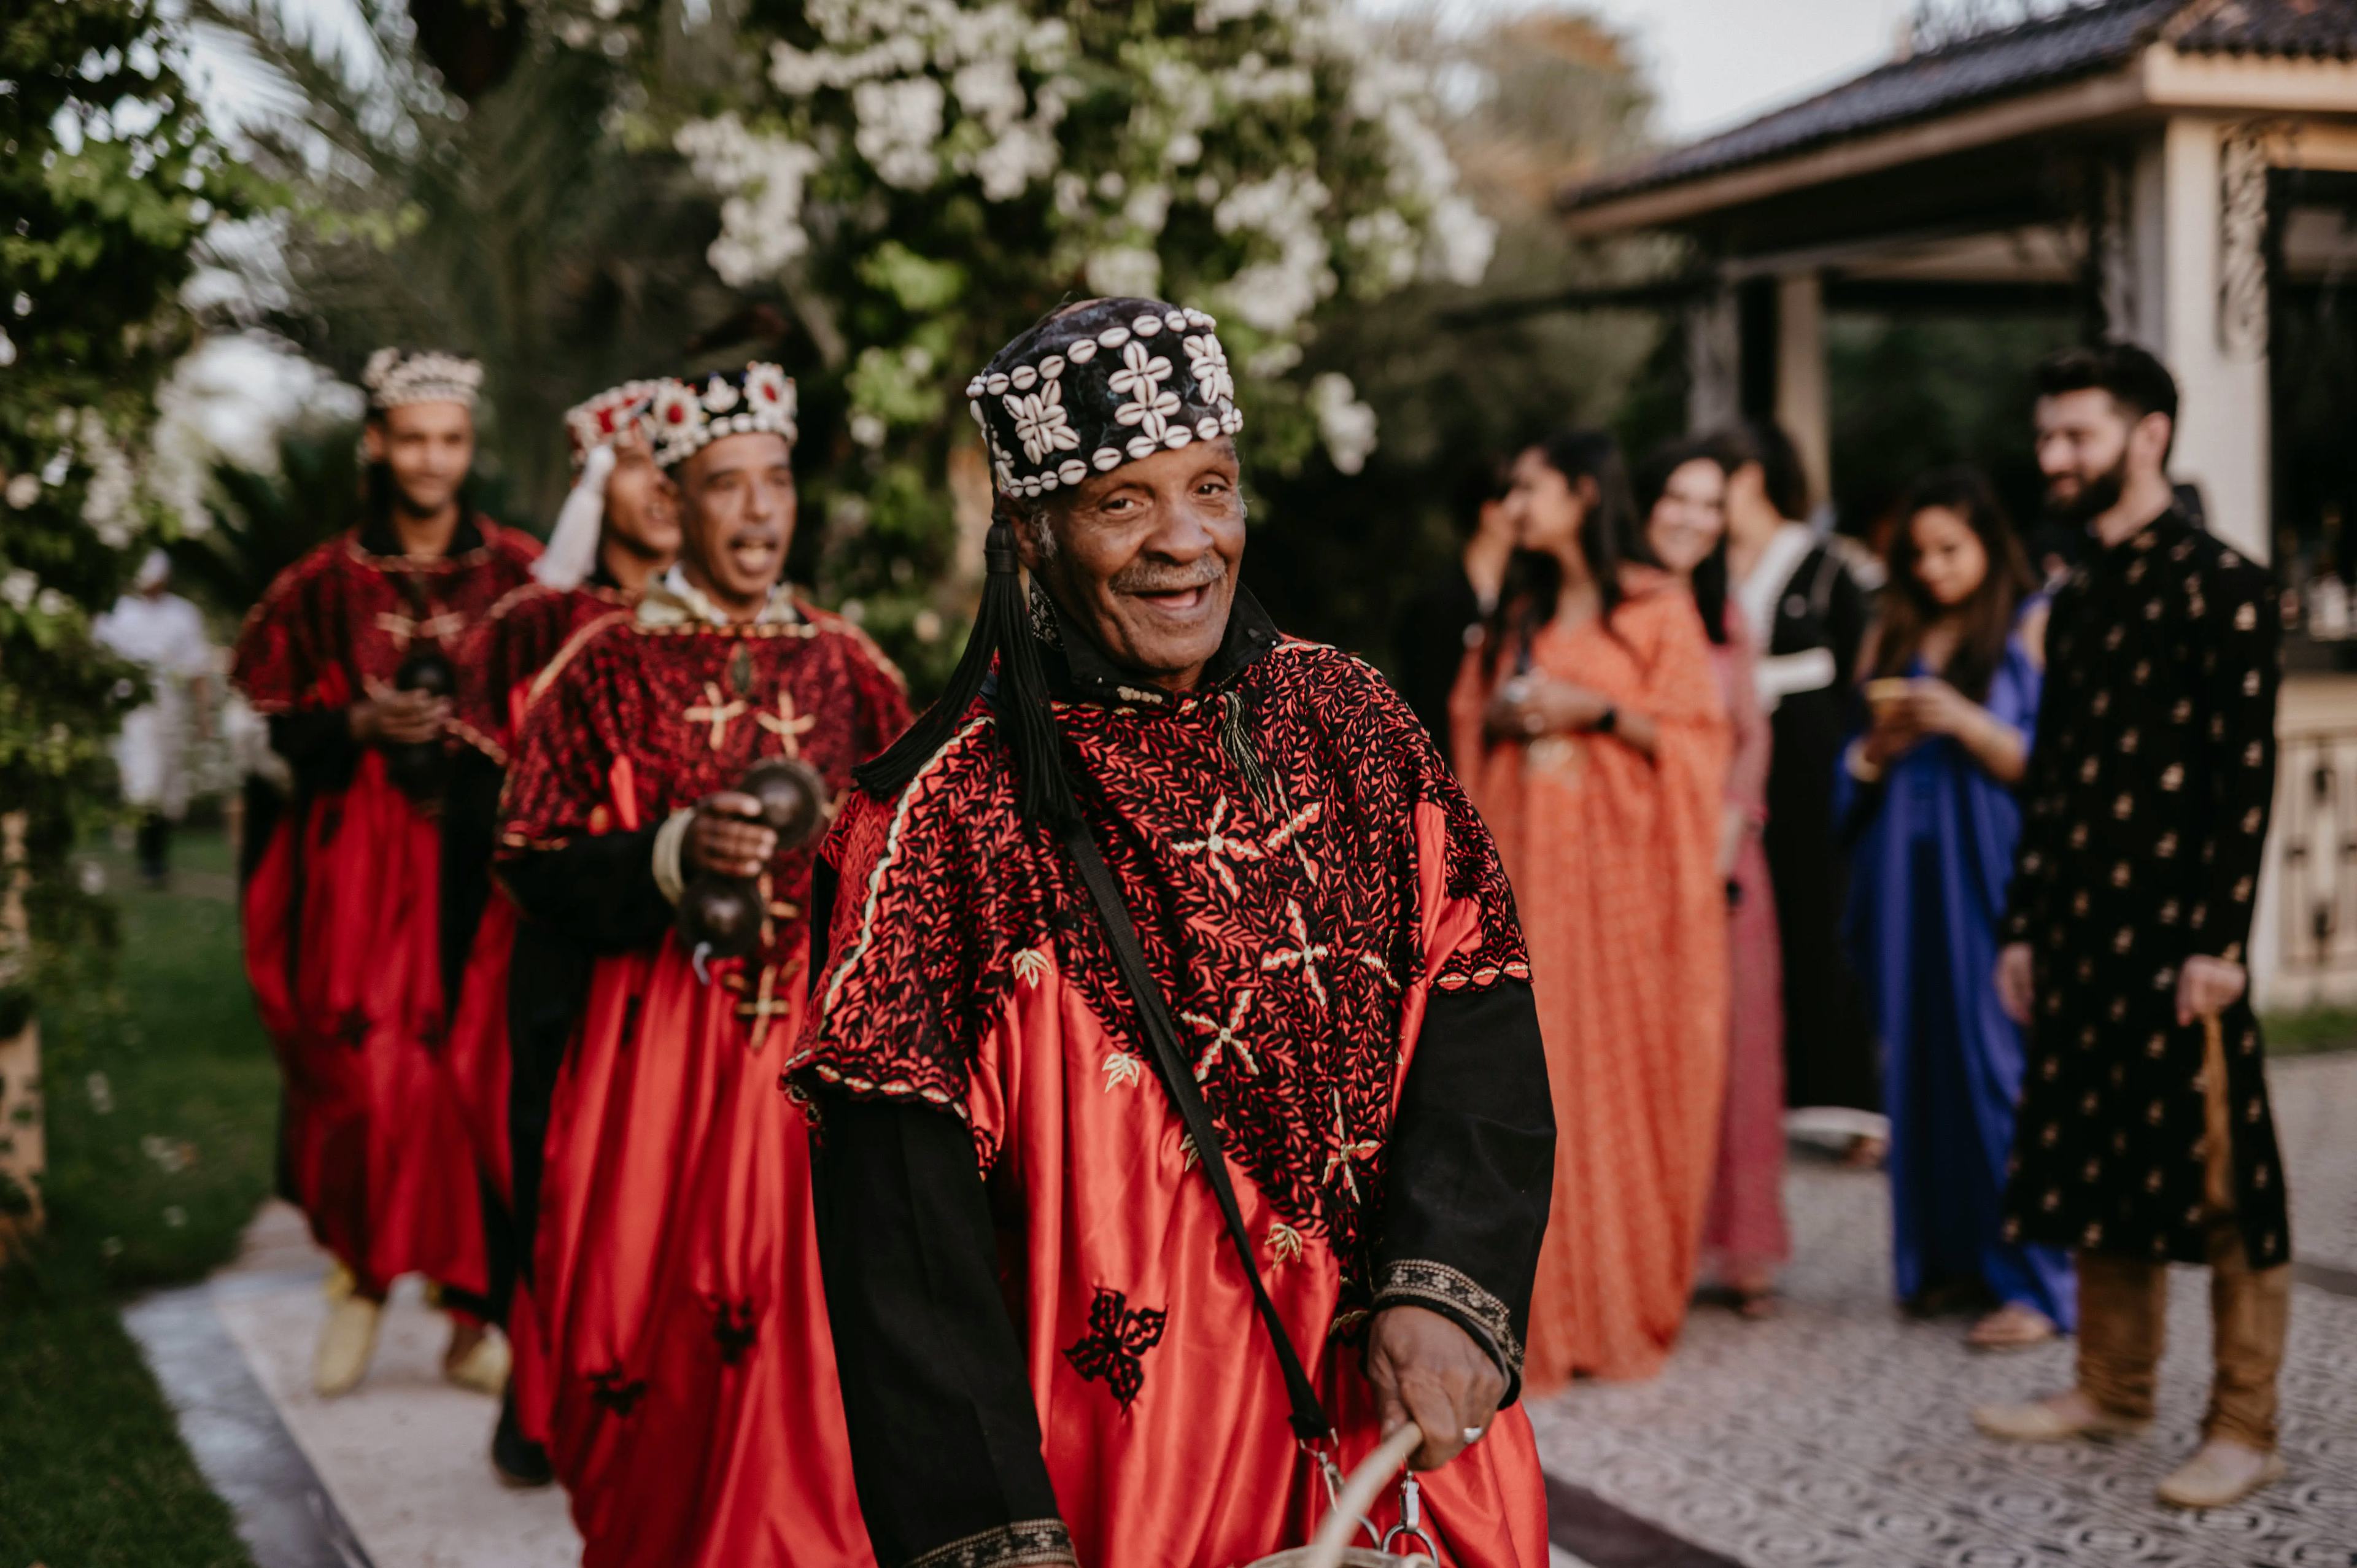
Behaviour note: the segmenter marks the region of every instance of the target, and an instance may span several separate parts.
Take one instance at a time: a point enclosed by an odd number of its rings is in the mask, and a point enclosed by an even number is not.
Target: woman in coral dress
[[[1657,1371],[1684,1322],[1714,1169],[1727,1055],[1727,921],[1718,854],[1732,739],[1727,713],[1695,600],[1645,561],[1623,467],[1609,435],[1572,433],[1527,450],[1517,459],[1511,499],[1521,548],[1487,639],[1469,654],[1451,703],[1456,766],[1499,843],[1523,918],[1558,1128],[1555,1197],[1534,1289],[1525,1377],[1534,1392],[1561,1387],[1577,1375],[1639,1379]]]

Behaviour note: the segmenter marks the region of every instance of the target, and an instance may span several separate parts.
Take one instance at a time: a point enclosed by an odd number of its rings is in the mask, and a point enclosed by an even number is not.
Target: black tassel
[[[896,797],[952,736],[996,662],[998,674],[996,707],[999,725],[1014,754],[1023,813],[1060,830],[1077,819],[1077,807],[1061,762],[1060,743],[1028,614],[1011,521],[1003,506],[996,510],[985,542],[986,578],[978,614],[965,650],[942,694],[894,746],[854,771],[859,784],[879,798]]]

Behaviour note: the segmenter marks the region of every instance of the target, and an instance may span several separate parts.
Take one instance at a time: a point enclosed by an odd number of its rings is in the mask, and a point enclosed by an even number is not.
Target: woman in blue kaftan
[[[1879,622],[1861,663],[1873,722],[1847,750],[1838,801],[1853,849],[1846,937],[1882,1042],[1897,1296],[1924,1312],[1977,1298],[1995,1306],[1971,1331],[1971,1343],[1991,1350],[2040,1343],[2073,1324],[2073,1275],[2067,1252],[2003,1241],[2000,1208],[2024,1069],[2024,1036],[2001,1009],[1994,983],[1998,932],[2021,817],[2013,791],[2025,768],[2040,695],[2044,614],[2020,546],[1983,477],[1968,469],[1931,476],[1911,493],[1893,547]]]

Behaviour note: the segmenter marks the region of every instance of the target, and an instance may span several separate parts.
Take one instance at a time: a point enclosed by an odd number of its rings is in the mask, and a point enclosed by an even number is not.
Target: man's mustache
[[[1226,564],[1215,557],[1207,557],[1190,567],[1155,563],[1139,563],[1115,573],[1109,585],[1113,591],[1135,595],[1178,593],[1212,585],[1226,575]]]

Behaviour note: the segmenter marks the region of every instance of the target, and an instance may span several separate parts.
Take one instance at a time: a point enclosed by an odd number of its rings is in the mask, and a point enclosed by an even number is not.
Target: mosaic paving
[[[1797,1249],[1785,1314],[1762,1325],[1699,1311],[1664,1376],[1644,1386],[1583,1385],[1533,1411],[1548,1470],[1695,1543],[1756,1568],[2089,1568],[2134,1563],[2163,1568],[2349,1568],[2357,1563],[2357,1297],[2298,1287],[2284,1386],[2284,1448],[2291,1477],[2243,1506],[2189,1517],[2153,1502],[2153,1486],[2194,1446],[2209,1369],[2205,1275],[2177,1270],[2159,1418],[2147,1435],[2122,1444],[2015,1447],[1981,1438],[1967,1419],[1971,1403],[2044,1392],[2068,1381],[2072,1352],[2066,1344],[2007,1357],[1976,1356],[1961,1347],[1962,1320],[1915,1323],[1889,1305],[1886,1188],[1880,1179],[1810,1162],[1789,1177]],[[2288,1062],[2276,1070],[2303,1257],[2347,1269],[2357,1251],[2357,1057]]]

